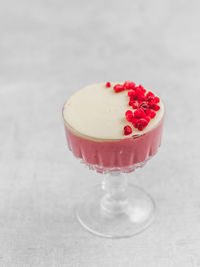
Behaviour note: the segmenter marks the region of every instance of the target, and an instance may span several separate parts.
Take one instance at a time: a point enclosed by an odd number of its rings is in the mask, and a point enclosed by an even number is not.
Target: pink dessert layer
[[[68,144],[69,148],[77,158],[81,158],[91,169],[95,169],[99,172],[110,172],[114,171],[129,172],[133,171],[137,167],[142,166],[148,159],[156,153],[161,143],[162,131],[164,118],[162,118],[158,125],[154,128],[148,132],[142,135],[136,136],[119,140],[96,141],[76,135],[65,125],[65,130]]]

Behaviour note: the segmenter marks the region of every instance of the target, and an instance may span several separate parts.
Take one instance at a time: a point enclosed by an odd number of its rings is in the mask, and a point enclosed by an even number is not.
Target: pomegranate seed
[[[111,83],[109,82],[107,82],[106,85],[107,88],[111,87]]]
[[[140,108],[138,109],[134,112],[134,117],[139,119],[142,118],[146,117],[146,115],[143,109]]]
[[[132,132],[132,128],[128,125],[124,127],[124,135],[130,135]]]
[[[113,89],[115,89],[113,90],[117,93],[125,90],[123,86],[124,85],[116,84]]]
[[[136,124],[137,129],[140,131],[141,131],[148,125],[148,121],[146,119],[142,118],[141,119],[140,118]]]
[[[124,87],[126,90],[135,89],[135,83],[130,81],[126,81],[123,86],[124,86]]]

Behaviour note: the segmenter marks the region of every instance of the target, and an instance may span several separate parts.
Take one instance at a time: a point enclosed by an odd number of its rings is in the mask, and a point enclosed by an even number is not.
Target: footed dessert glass
[[[108,83],[100,83],[87,86],[79,90],[68,99],[63,108],[63,116],[66,136],[69,148],[76,157],[82,160],[89,168],[102,174],[102,181],[101,185],[91,189],[83,199],[76,211],[77,217],[81,225],[89,231],[99,236],[111,238],[120,238],[132,236],[142,231],[150,225],[153,220],[155,211],[155,205],[153,200],[148,194],[138,187],[129,184],[127,174],[144,165],[157,151],[161,143],[164,113],[164,105],[158,96],[141,85],[137,85],[133,82],[127,80],[124,84]]]

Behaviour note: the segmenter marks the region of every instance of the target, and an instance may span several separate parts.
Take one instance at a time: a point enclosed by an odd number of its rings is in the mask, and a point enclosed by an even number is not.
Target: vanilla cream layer
[[[122,139],[129,138],[134,135],[141,135],[149,131],[155,127],[159,123],[163,116],[164,112],[164,106],[161,100],[159,104],[160,110],[156,112],[155,118],[151,120],[146,128],[142,132],[132,126],[132,124],[126,120],[125,115],[126,110],[133,110],[129,105],[128,90],[118,93],[113,90],[114,82],[110,88],[106,88],[105,83],[101,83],[97,84],[93,84],[85,87],[81,89],[71,96],[71,97],[65,104],[63,110],[63,114],[65,122],[77,135],[83,135],[89,138],[94,139]],[[125,125],[130,125],[133,130],[132,135],[124,136],[123,131]]]

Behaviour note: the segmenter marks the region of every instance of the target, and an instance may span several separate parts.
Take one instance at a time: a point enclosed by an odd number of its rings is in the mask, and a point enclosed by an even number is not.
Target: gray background
[[[199,70],[200,64],[199,1],[160,0],[156,1],[104,1],[31,0],[1,1],[0,16],[0,266],[75,267],[123,266],[150,267],[192,267],[200,266],[200,193],[199,164],[199,113],[200,85]],[[162,146],[158,154],[143,168],[130,175],[130,181],[149,191],[157,202],[157,216],[155,222],[148,230],[130,239],[114,240],[103,239],[92,235],[81,228],[74,216],[74,205],[79,202],[88,188],[101,181],[101,177],[83,166],[68,151],[66,143],[61,115],[61,109],[64,102],[72,93],[83,86],[94,82],[127,80],[128,78],[158,92],[166,104],[166,115],[165,128]]]

